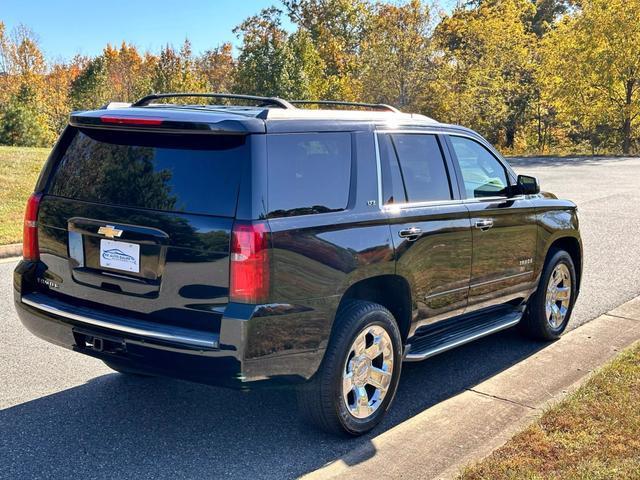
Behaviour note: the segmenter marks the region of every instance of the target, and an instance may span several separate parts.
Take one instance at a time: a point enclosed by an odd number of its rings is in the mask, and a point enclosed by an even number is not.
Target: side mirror
[[[537,178],[532,176],[524,175],[518,175],[517,180],[517,186],[520,194],[527,195],[531,195],[540,193],[540,187]]]

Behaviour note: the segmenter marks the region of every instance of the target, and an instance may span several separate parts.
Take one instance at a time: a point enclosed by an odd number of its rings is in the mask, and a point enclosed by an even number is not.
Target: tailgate
[[[181,327],[207,330],[216,329],[228,300],[230,238],[243,168],[248,155],[244,137],[183,135],[77,129],[72,131],[67,144],[51,171],[38,214],[38,231],[40,258],[44,268],[38,287],[41,291],[75,305],[103,310],[129,317]]]
[[[228,299],[229,275],[229,242],[233,219],[163,212],[155,212],[83,203],[45,195],[41,203],[39,218],[40,258],[45,267],[40,288],[55,296],[62,296],[77,303],[102,309],[124,310],[129,315],[138,315],[150,320],[182,327],[208,330],[217,325]],[[139,256],[133,256],[139,266],[138,271],[126,270],[129,261],[112,262],[119,255],[112,250],[121,250],[126,257],[130,252],[130,246],[138,247]],[[99,233],[105,226],[119,234],[115,238]]]

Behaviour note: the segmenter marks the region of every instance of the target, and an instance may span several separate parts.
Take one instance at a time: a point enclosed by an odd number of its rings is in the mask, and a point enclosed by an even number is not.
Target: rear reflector
[[[268,225],[261,223],[242,223],[236,222],[233,228],[231,242],[230,279],[230,300],[234,302],[256,304],[266,301],[269,291]]]
[[[105,116],[100,117],[102,123],[122,125],[130,125],[151,126],[155,126],[163,124],[163,119],[159,118],[143,117],[125,117]]]
[[[39,259],[38,233],[37,220],[39,206],[42,194],[36,193],[32,193],[27,202],[25,213],[23,231],[23,259],[27,261],[38,261]]]

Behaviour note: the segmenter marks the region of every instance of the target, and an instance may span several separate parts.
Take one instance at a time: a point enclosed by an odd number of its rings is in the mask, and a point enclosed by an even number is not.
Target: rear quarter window
[[[49,184],[48,194],[89,202],[130,207],[234,217],[243,165],[248,157],[248,149],[243,136],[145,134],[129,132],[85,129],[76,133],[59,161]]]
[[[345,132],[335,133],[272,134],[267,137],[268,169],[268,208],[270,217],[279,217],[332,212],[342,210],[347,207],[351,174],[351,135]]]

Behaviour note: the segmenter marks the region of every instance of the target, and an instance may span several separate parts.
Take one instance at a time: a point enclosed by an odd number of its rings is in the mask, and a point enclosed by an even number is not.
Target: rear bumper
[[[42,294],[34,293],[15,298],[16,309],[23,325],[35,335],[47,341],[72,350],[145,373],[183,379],[203,383],[241,388],[245,381],[242,372],[242,361],[238,356],[238,349],[233,346],[220,347],[217,333],[206,346],[203,338],[186,338],[182,335],[172,339],[168,332],[162,332],[162,339],[157,332],[146,332],[138,325],[133,329],[130,321],[123,321],[122,328],[118,325],[120,319],[110,319],[105,315],[88,316],[80,309],[73,313],[60,302],[49,298]]]
[[[323,348],[266,351],[265,346],[265,332],[260,328],[268,318],[280,325],[282,321],[290,328],[296,329],[290,317],[265,317],[265,306],[229,304],[222,319],[219,332],[207,332],[164,325],[132,318],[122,318],[102,311],[68,303],[59,297],[32,289],[31,267],[21,261],[14,274],[14,303],[21,322],[35,335],[51,343],[139,372],[234,388],[246,388],[264,385],[298,383],[311,377],[317,369],[324,353]],[[269,345],[278,344],[270,334]]]

